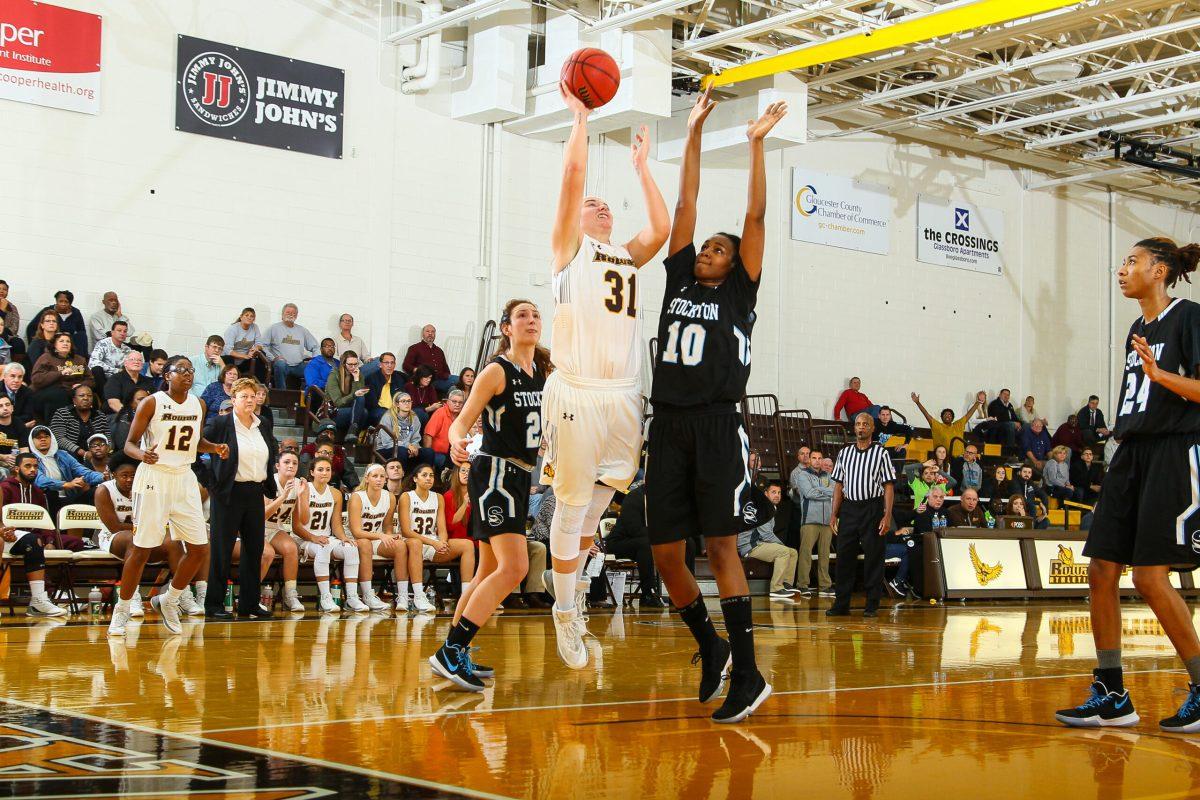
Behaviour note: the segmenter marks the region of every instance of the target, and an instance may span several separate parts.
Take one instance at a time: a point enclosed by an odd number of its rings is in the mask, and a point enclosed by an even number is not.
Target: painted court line
[[[228,748],[258,755],[296,761],[331,770],[339,770],[387,781],[400,783],[487,800],[516,800],[509,797],[363,767],[316,758],[309,756],[279,751],[162,729],[80,712],[60,710],[54,707],[37,704],[0,696],[0,702],[32,710],[68,714],[81,719],[108,724],[141,732],[159,735],[194,743]]]

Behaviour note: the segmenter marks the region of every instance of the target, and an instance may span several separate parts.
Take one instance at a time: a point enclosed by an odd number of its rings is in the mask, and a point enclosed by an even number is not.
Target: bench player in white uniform
[[[402,533],[411,552],[415,549],[420,559],[419,574],[422,579],[424,561],[442,564],[458,562],[464,592],[475,574],[475,550],[473,542],[467,539],[449,539],[445,518],[444,496],[433,491],[434,469],[427,464],[420,464],[412,474],[413,489],[404,493],[400,499],[398,513]],[[414,596],[424,594],[421,584],[413,582]],[[410,553],[410,578],[412,574],[413,559]],[[406,598],[401,593],[397,602]]]
[[[547,379],[543,399],[546,452],[542,482],[553,486],[557,500],[550,536],[555,602],[554,615],[560,655],[572,668],[586,666],[587,656],[577,620],[576,585],[584,560],[579,558],[584,538],[589,548],[600,518],[616,490],[626,489],[638,470],[641,444],[641,393],[639,382],[643,344],[640,332],[637,270],[653,258],[668,238],[671,222],[665,202],[646,164],[650,143],[647,129],[643,126],[632,144],[632,159],[649,215],[649,224],[624,245],[612,243],[613,214],[602,198],[584,195],[587,161],[587,107],[564,90],[563,97],[574,116],[572,131],[565,148],[562,180],[552,239],[555,305],[551,350],[556,369]]]
[[[136,471],[133,488],[133,511],[134,531],[132,546],[126,556],[120,584],[120,598],[116,604],[108,631],[111,636],[123,636],[130,616],[130,604],[152,549],[164,543],[169,526],[171,538],[188,544],[187,553],[176,569],[167,591],[154,597],[151,604],[161,615],[164,625],[171,633],[181,633],[179,599],[208,556],[208,533],[204,517],[199,484],[191,468],[199,453],[212,453],[223,459],[229,458],[229,447],[224,444],[217,445],[202,438],[206,404],[190,392],[195,371],[189,359],[174,355],[163,367],[167,390],[159,391],[142,401],[135,414],[124,449],[126,455],[141,462]]]
[[[359,588],[361,598],[371,611],[384,611],[389,607],[374,593],[372,583],[374,555],[393,559],[394,575],[400,596],[400,587],[407,587],[409,552],[400,535],[395,533],[396,499],[385,490],[386,472],[382,465],[374,463],[367,467],[357,490],[351,495],[349,503],[349,522],[351,531],[357,542],[365,540],[369,544],[371,556],[365,560],[366,568],[360,571]],[[397,600],[397,610],[405,610]]]
[[[336,612],[341,611],[329,590],[330,560],[335,558],[344,562],[345,598],[346,609],[356,612],[365,612],[369,610],[359,597],[358,585],[362,561],[370,561],[372,556],[370,544],[365,540],[355,541],[346,534],[342,522],[343,499],[340,492],[329,485],[332,474],[332,460],[320,455],[310,465],[310,481],[305,492],[300,495],[293,517],[293,537],[304,558],[313,560],[313,569],[319,591],[318,610],[322,612]]]
[[[266,543],[274,553],[282,557],[282,572],[284,587],[281,599],[285,610],[291,612],[304,612],[304,607],[297,595],[297,583],[300,553],[296,543],[292,536],[294,512],[299,497],[308,493],[308,484],[305,479],[296,477],[299,467],[298,455],[291,452],[283,452],[278,455],[274,478],[278,492],[274,499],[264,498],[265,521],[264,525]]]

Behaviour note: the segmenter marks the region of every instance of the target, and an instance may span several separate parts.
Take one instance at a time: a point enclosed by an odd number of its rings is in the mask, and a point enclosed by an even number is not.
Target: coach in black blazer
[[[228,620],[233,616],[224,610],[224,595],[231,571],[232,553],[240,532],[241,540],[237,616],[247,618],[271,618],[271,612],[261,608],[259,568],[264,547],[265,523],[264,498],[275,498],[276,490],[272,467],[278,454],[270,419],[253,415],[258,382],[250,378],[242,378],[232,386],[233,408],[230,413],[213,418],[205,428],[205,437],[210,441],[229,445],[229,458],[223,461],[213,460],[211,467],[213,480],[210,491],[211,535],[209,589],[205,599],[206,620]]]

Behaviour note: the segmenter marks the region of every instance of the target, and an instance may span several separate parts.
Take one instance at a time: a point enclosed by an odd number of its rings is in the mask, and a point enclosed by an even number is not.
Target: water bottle
[[[227,588],[224,600],[224,611],[232,613],[234,606],[234,592],[232,579],[227,582]]]
[[[339,608],[343,608],[343,602],[341,581],[336,579],[331,582],[331,596],[334,602]]]
[[[996,525],[996,521],[993,515],[989,512],[985,512],[985,518],[988,529],[994,529]]]
[[[263,586],[260,601],[263,607],[269,610],[272,610],[274,598],[273,586],[268,583]]]
[[[88,607],[91,620],[96,621],[100,618],[103,599],[98,587],[93,586],[88,595]]]

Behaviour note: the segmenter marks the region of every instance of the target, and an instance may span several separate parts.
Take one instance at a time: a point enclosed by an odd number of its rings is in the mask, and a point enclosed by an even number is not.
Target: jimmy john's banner
[[[0,98],[90,114],[98,114],[100,110],[101,44],[102,21],[99,15],[28,0],[3,0],[0,4]]]
[[[998,540],[982,537],[978,540],[945,538],[941,541],[942,559],[947,590],[951,592],[1010,589],[1028,589],[1019,539]]]
[[[344,109],[344,70],[220,43],[179,35],[178,40],[175,125],[177,130],[334,158],[342,158]]]
[[[917,260],[925,263],[958,268],[994,275],[1002,275],[1006,256],[1004,215],[1002,211],[920,194],[918,200]]]

